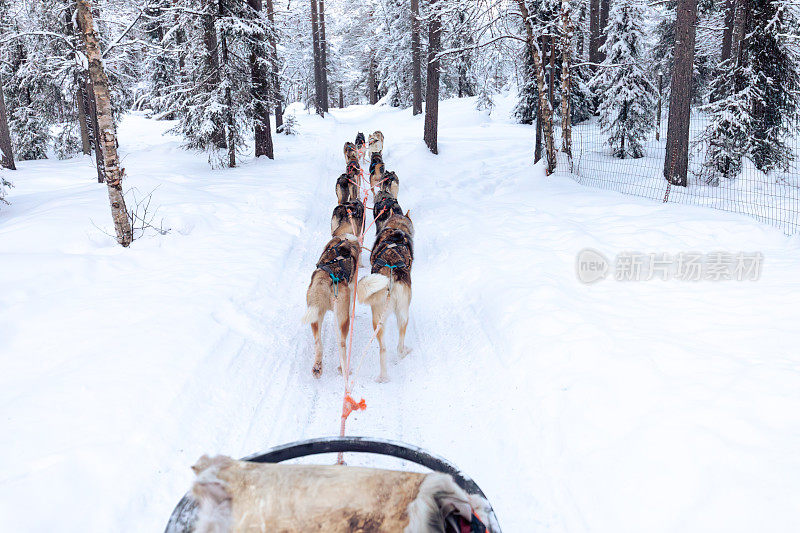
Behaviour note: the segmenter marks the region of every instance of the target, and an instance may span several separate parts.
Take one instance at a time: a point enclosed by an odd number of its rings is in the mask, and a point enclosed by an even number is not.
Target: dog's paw
[[[388,376],[386,375],[379,375],[379,376],[375,378],[375,382],[378,383],[387,383],[390,381]]]
[[[315,363],[313,367],[312,368],[312,373],[314,377],[318,379],[321,377],[322,371],[322,364],[320,361],[319,363]]]
[[[413,349],[407,346],[401,346],[403,347],[398,347],[397,351],[399,358],[403,359],[404,358],[409,354],[410,354],[412,350]]]

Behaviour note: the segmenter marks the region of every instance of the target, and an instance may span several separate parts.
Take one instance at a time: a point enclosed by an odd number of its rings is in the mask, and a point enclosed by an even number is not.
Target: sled
[[[381,455],[409,461],[425,467],[431,471],[449,475],[458,487],[468,494],[477,496],[485,500],[483,510],[486,530],[495,533],[501,532],[497,518],[488,499],[478,485],[469,477],[447,460],[431,454],[420,448],[395,441],[362,437],[331,437],[300,441],[276,447],[266,452],[245,457],[241,461],[248,463],[259,463],[276,464],[293,459],[327,453],[364,453]],[[183,497],[174,509],[166,527],[165,533],[193,533],[198,519],[198,504],[190,492]],[[337,466],[336,468],[352,468],[347,466]]]

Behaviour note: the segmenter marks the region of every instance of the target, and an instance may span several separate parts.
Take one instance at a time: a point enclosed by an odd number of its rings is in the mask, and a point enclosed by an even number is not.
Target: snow
[[[439,156],[430,155],[421,139],[423,118],[404,110],[362,105],[334,111],[324,120],[294,106],[299,136],[276,136],[276,161],[248,159],[238,169],[210,170],[205,155],[184,151],[176,137],[162,134],[172,125],[129,114],[119,132],[128,186],[152,195],[168,235],[149,234],[124,250],[113,243],[105,187],[96,183],[91,157],[21,163],[0,213],[0,421],[0,449],[4,458],[0,486],[0,523],[6,531],[159,531],[192,481],[190,466],[203,452],[242,456],[294,440],[338,434],[342,390],[331,318],[326,322],[324,372],[320,381],[311,377],[312,341],[309,327],[301,325],[307,282],[328,235],[336,179],[344,165],[340,146],[359,132],[384,131],[386,166],[400,175],[400,201],[415,223],[414,291],[407,342],[414,351],[403,360],[391,351],[397,340],[393,319],[389,321],[390,384],[377,384],[377,346],[370,346],[353,395],[366,398],[368,410],[350,415],[347,433],[403,440],[448,458],[475,479],[490,498],[505,531],[708,532],[793,531],[800,509],[800,367],[797,293],[800,240],[745,216],[701,207],[660,203],[583,186],[562,175],[547,177],[531,161],[533,128],[510,123],[513,97],[498,97],[492,118],[473,110],[474,98],[441,102]],[[618,252],[759,251],[765,256],[762,277],[756,282],[605,281],[585,286],[575,278],[575,254],[588,246],[612,258]],[[359,359],[370,339],[369,309],[358,305],[353,355]],[[367,457],[350,457],[350,464],[399,465]]]

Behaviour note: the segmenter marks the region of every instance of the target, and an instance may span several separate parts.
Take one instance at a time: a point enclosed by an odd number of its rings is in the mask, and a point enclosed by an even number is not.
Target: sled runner
[[[165,533],[242,530],[306,531],[311,529],[330,531],[385,531],[477,533],[485,532],[500,533],[500,528],[492,507],[477,484],[452,464],[419,448],[393,441],[360,437],[332,437],[301,441],[277,447],[265,453],[249,456],[239,461],[220,456],[212,458],[205,456],[193,467],[198,476],[192,491],[183,497],[171,515]],[[278,463],[301,457],[338,452],[377,454],[410,461],[430,469],[430,474],[333,465],[282,465]]]

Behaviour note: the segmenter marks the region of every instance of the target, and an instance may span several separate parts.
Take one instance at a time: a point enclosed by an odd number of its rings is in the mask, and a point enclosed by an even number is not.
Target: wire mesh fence
[[[687,187],[670,186],[663,176],[668,113],[665,105],[660,124],[655,124],[642,143],[645,154],[640,158],[619,158],[614,156],[597,116],[572,127],[573,145],[573,170],[570,176],[581,184],[662,201],[703,206],[750,215],[763,222],[776,226],[789,235],[800,232],[800,147],[793,132],[798,128],[791,128],[785,141],[794,157],[787,168],[762,172],[745,156],[739,174],[728,178],[710,180],[704,166],[708,148],[703,136],[710,118],[697,108],[692,109],[689,137],[690,151]],[[562,164],[561,169],[568,168]]]

